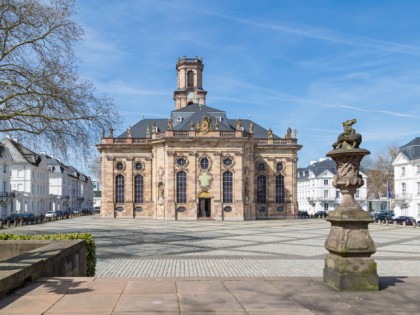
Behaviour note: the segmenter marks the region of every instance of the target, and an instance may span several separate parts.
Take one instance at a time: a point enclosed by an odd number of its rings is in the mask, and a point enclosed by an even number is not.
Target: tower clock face
[[[194,92],[190,92],[187,94],[187,98],[193,100],[197,97],[196,96]]]

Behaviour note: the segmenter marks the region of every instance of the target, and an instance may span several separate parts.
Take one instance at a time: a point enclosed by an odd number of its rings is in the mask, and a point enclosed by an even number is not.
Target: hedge
[[[92,234],[88,233],[80,233],[58,234],[30,235],[24,235],[12,234],[0,233],[0,240],[78,240],[80,239],[85,240],[86,246],[87,273],[87,276],[91,277],[95,276],[96,264],[96,248],[94,240]]]

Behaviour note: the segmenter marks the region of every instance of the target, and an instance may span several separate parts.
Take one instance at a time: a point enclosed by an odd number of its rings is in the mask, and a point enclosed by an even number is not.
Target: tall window
[[[186,203],[186,173],[182,171],[180,172],[178,172],[176,176],[177,182],[176,192],[177,194],[177,203]]]
[[[122,175],[117,175],[115,179],[115,202],[118,203],[124,203],[124,176]]]
[[[193,71],[189,71],[187,74],[187,87],[193,87],[194,85],[194,75]]]
[[[324,198],[328,198],[329,196],[329,191],[328,190],[324,190]]]
[[[402,184],[402,194],[405,195],[406,193],[406,183],[402,183],[401,186]]]
[[[416,168],[416,173],[419,174],[420,174],[420,165],[417,165]]]
[[[328,180],[324,180],[324,185],[327,186],[328,186]]]
[[[405,176],[405,167],[401,167],[401,176]]]
[[[257,203],[266,203],[266,178],[264,175],[261,175],[257,176]]]
[[[330,204],[326,203],[324,205],[324,211],[328,211],[329,207],[329,205]]]
[[[233,177],[232,172],[228,171],[227,171],[223,173],[223,203],[232,203],[233,201]]]
[[[285,202],[285,198],[284,181],[284,176],[280,175],[279,175],[277,176],[276,177],[276,203],[280,204]]]
[[[143,203],[143,177],[142,175],[139,175],[135,176],[135,181],[134,193],[135,193],[134,197],[134,201],[137,205],[139,203]]]
[[[417,182],[417,195],[420,195],[420,182]]]

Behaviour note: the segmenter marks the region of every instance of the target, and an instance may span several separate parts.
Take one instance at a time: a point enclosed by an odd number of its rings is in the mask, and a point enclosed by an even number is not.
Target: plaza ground
[[[79,278],[43,279],[20,290],[0,301],[1,314],[149,314],[205,314],[209,312],[220,314],[359,314],[368,312],[374,314],[407,314],[420,313],[420,301],[418,294],[420,287],[420,229],[400,226],[370,225],[370,232],[377,246],[377,253],[373,255],[377,263],[381,290],[377,292],[338,292],[331,289],[322,282],[322,271],[326,252],[324,244],[331,225],[323,219],[266,221],[224,222],[149,221],[101,218],[96,215],[38,225],[20,227],[9,231],[17,233],[50,233],[89,232],[93,234],[97,245],[97,270],[95,278]],[[29,304],[33,312],[27,313]]]

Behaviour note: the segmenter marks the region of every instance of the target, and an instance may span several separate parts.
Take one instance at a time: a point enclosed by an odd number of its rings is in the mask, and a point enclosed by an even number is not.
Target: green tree
[[[60,153],[66,154],[69,148],[75,149],[80,153],[87,154],[98,140],[102,129],[107,129],[120,122],[120,118],[110,99],[104,96],[97,96],[94,86],[88,81],[81,79],[77,72],[73,45],[82,39],[83,29],[72,18],[74,14],[74,0],[0,0],[0,132],[20,138],[48,144]]]

